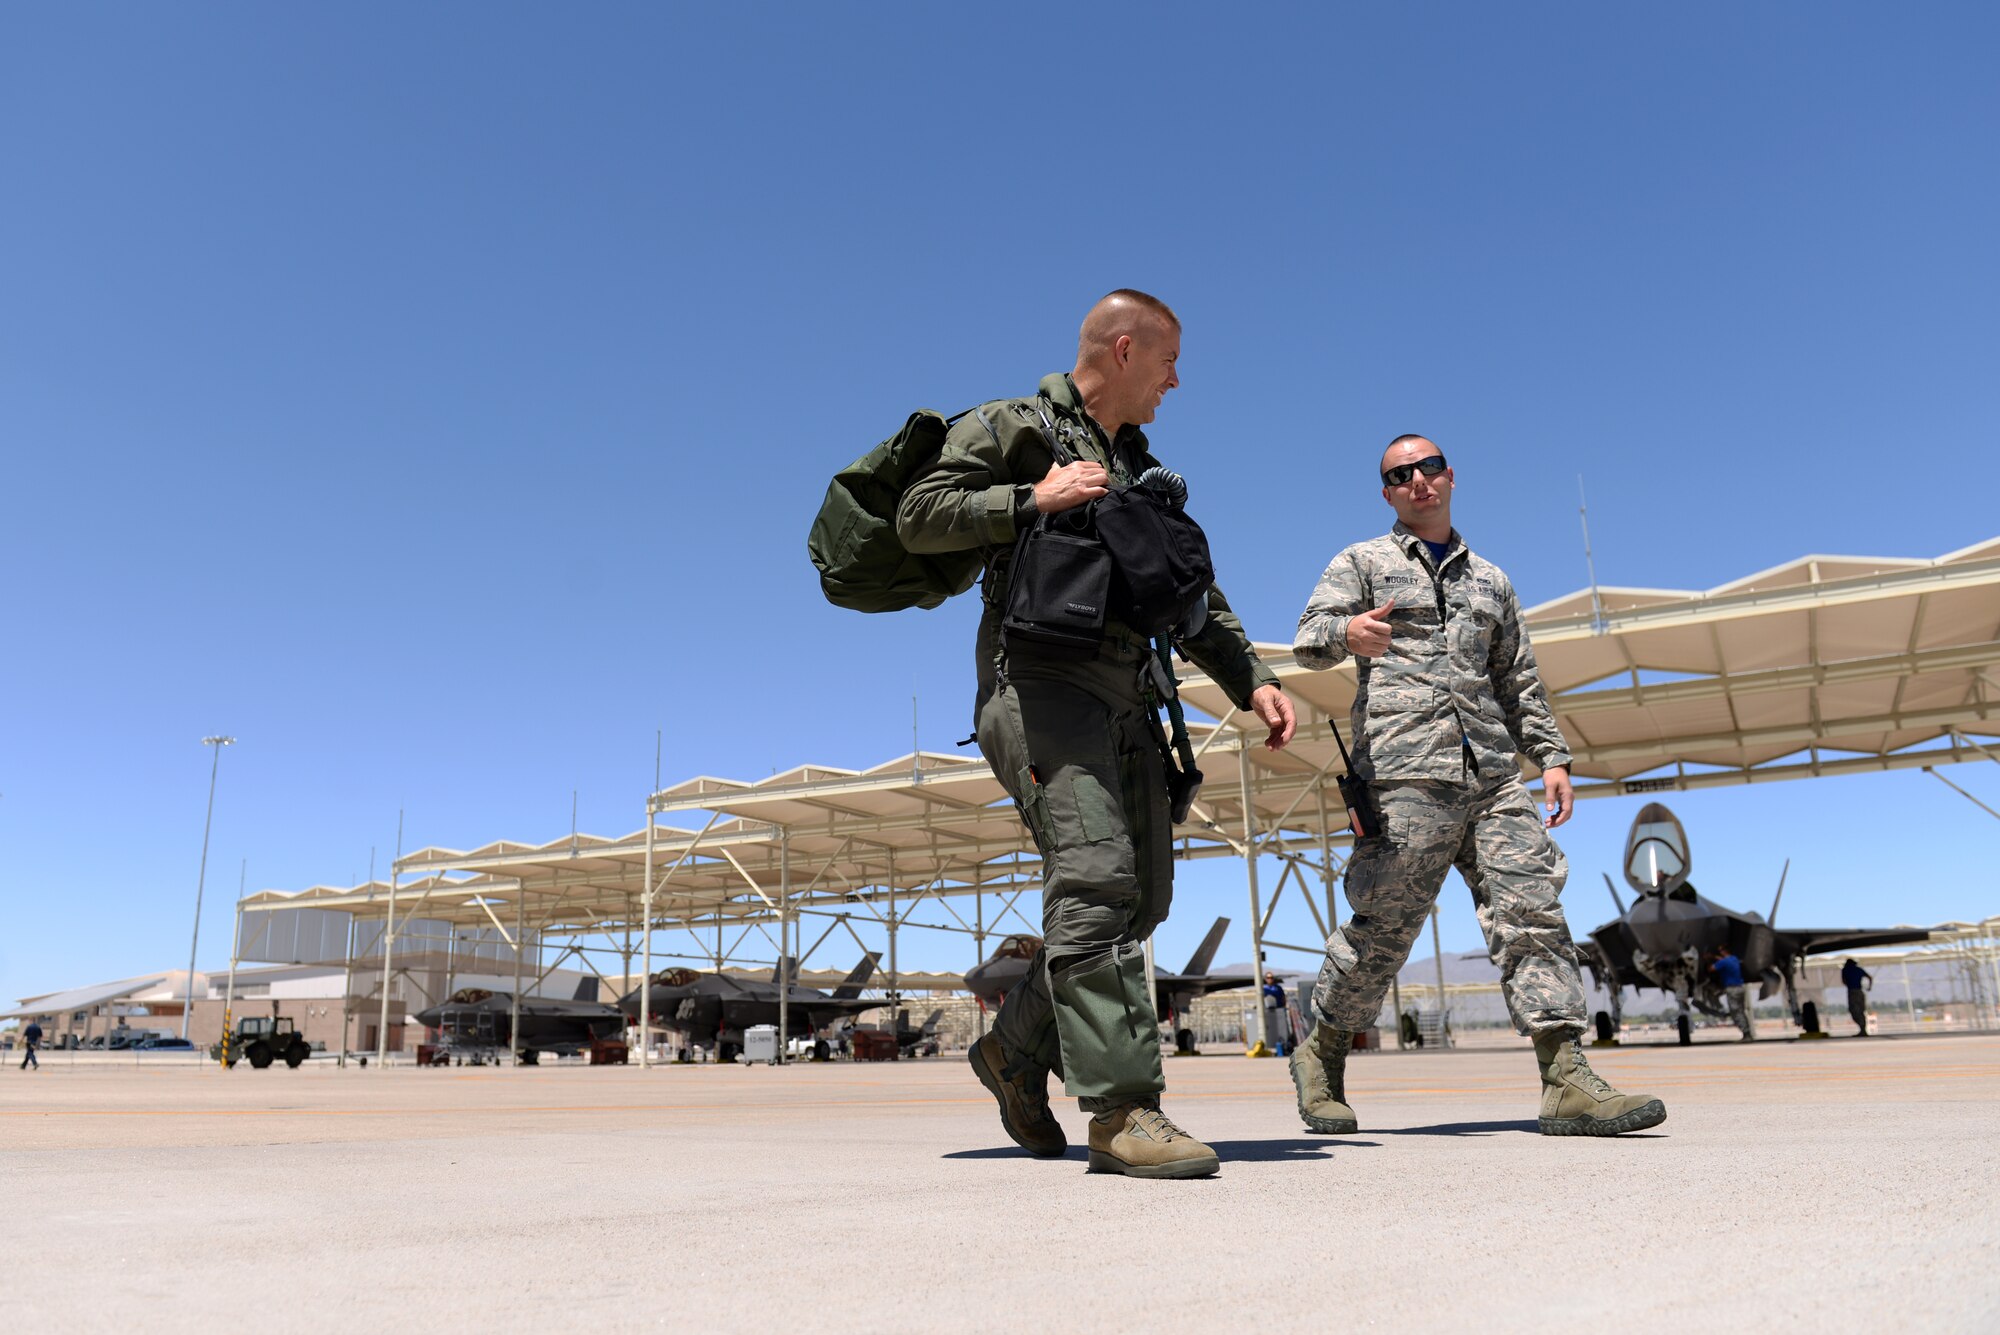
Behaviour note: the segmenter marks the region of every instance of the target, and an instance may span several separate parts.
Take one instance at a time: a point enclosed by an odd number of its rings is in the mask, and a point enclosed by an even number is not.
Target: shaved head
[[[1177,386],[1182,326],[1176,314],[1160,299],[1132,289],[1118,289],[1096,301],[1081,325],[1076,366],[1071,376],[1090,416],[1113,439],[1124,427],[1150,424],[1165,394]]]
[[[1434,442],[1423,436],[1414,434],[1404,434],[1395,438],[1385,450],[1377,471],[1385,471],[1395,464],[1441,452]],[[1416,448],[1405,451],[1399,448],[1410,444]]]
[[[1131,289],[1118,289],[1101,298],[1084,318],[1079,334],[1078,365],[1095,362],[1108,355],[1119,338],[1128,336],[1137,342],[1150,342],[1160,331],[1181,329],[1178,317],[1163,301],[1146,293]]]

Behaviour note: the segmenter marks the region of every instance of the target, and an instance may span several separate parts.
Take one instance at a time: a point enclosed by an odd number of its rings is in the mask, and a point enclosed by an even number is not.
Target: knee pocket
[[[1126,902],[1138,892],[1132,840],[1116,797],[1094,774],[1073,765],[1060,771],[1047,783],[1030,783],[1030,805],[1038,806],[1046,828],[1039,832],[1045,864],[1045,893],[1080,895]]]

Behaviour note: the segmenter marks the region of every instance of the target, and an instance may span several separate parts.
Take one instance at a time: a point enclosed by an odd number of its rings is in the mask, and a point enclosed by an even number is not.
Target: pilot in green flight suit
[[[1004,1126],[1017,1143],[1040,1157],[1063,1155],[1067,1138],[1049,1110],[1045,1082],[1053,1069],[1092,1117],[1089,1136],[1092,1170],[1148,1177],[1195,1177],[1218,1171],[1215,1151],[1181,1131],[1158,1107],[1163,1084],[1154,1001],[1145,985],[1141,945],[1167,915],[1171,901],[1172,831],[1145,638],[1113,621],[1095,658],[1079,663],[1003,646],[1000,629],[1015,538],[1036,516],[1081,506],[1154,465],[1142,428],[1177,381],[1180,323],[1163,302],[1123,289],[1100,300],[1083,322],[1074,373],[1045,377],[1035,398],[991,402],[955,423],[936,466],[907,490],[898,512],[898,535],[912,553],[979,549],[986,555],[985,608],[977,638],[976,739],[1036,840],[1044,866],[1044,947],[970,1056],[975,1072],[999,1102]],[[1269,728],[1268,746],[1283,747],[1295,727],[1291,707],[1217,588],[1210,587],[1205,625],[1182,641],[1185,654]],[[1040,421],[1044,415],[1076,461],[1058,467]]]

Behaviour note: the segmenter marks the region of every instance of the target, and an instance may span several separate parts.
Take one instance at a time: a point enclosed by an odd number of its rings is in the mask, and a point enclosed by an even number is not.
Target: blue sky
[[[1115,285],[1155,290],[1184,316],[1183,380],[1152,432],[1157,452],[1188,474],[1228,592],[1256,637],[1283,641],[1327,557],[1387,523],[1369,468],[1389,436],[1428,432],[1456,464],[1460,529],[1536,603],[1584,583],[1575,477],[1588,477],[1599,576],[1607,583],[1702,588],[1812,551],[1930,557],[1995,534],[1995,325],[1999,19],[1984,5],[1293,6],[1221,19],[1209,8],[461,6],[14,8],[0,44],[0,446],[0,617],[0,998],[185,960],[213,731],[241,738],[221,762],[202,962],[221,964],[239,865],[253,889],[351,881],[386,865],[402,809],[408,846],[554,839],[569,827],[615,835],[640,825],[660,727],[666,776],[758,777],[803,761],[868,766],[908,750],[913,693],[928,749],[968,732],[972,605],[870,619],[820,600],[802,541],[827,477],[923,403],[954,410],[1067,367],[1082,310]],[[1705,893],[1762,909],[1788,853],[1792,922],[1927,921],[1994,911],[1993,820],[1922,774],[1681,796]],[[1598,922],[1634,799],[1589,803],[1566,833],[1576,928]],[[1238,921],[1223,957],[1247,957],[1239,864],[1189,869],[1160,954],[1178,964],[1217,912]],[[1478,929],[1456,884],[1445,892],[1447,949],[1476,949]],[[904,942],[910,965],[962,966],[962,948]],[[1953,778],[2000,806],[2000,773],[1966,765]]]

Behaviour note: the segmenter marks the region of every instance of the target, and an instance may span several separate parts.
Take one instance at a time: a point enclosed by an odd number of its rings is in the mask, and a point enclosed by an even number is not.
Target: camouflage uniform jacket
[[[989,695],[1001,658],[1000,624],[1007,597],[1007,576],[1018,531],[1034,521],[1033,487],[1055,463],[1035,410],[1046,412],[1071,455],[1104,465],[1118,484],[1127,484],[1156,463],[1143,431],[1128,425],[1108,447],[1099,426],[1088,416],[1070,375],[1058,373],[1042,378],[1037,398],[992,401],[958,420],[949,433],[938,463],[906,491],[897,515],[897,532],[907,550],[923,553],[981,548],[988,568],[981,587],[985,605],[978,636],[980,699]],[[1210,586],[1207,624],[1181,644],[1185,655],[1217,682],[1239,708],[1247,708],[1251,692],[1278,679],[1258,656],[1219,588]],[[1138,642],[1138,633],[1113,623],[1107,633]]]
[[[1571,764],[1572,757],[1551,711],[1511,583],[1499,568],[1470,552],[1454,528],[1444,558],[1434,567],[1424,542],[1399,521],[1388,535],[1352,545],[1335,557],[1319,581],[1298,623],[1294,658],[1309,669],[1331,669],[1349,656],[1345,632],[1352,617],[1393,600],[1390,647],[1381,658],[1357,657],[1357,693],[1351,715],[1354,771],[1363,778],[1463,781],[1473,772],[1487,779],[1516,770],[1523,755],[1542,768]]]

